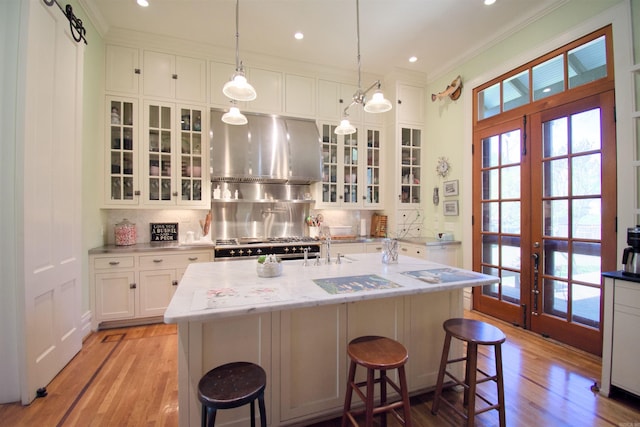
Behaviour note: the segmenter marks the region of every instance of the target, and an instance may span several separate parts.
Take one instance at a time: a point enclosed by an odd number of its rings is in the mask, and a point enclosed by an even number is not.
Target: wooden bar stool
[[[352,425],[359,426],[354,416],[366,414],[366,427],[372,427],[374,415],[382,414],[381,421],[381,426],[386,427],[386,413],[390,412],[400,423],[407,427],[411,427],[409,397],[404,366],[408,358],[408,354],[406,348],[398,342],[388,338],[376,336],[364,336],[352,340],[348,346],[348,354],[351,359],[342,422],[342,427],[346,427],[348,423]],[[354,411],[351,410],[352,393],[355,391],[365,404],[365,408]],[[367,368],[367,380],[356,384],[355,377],[357,364]],[[387,403],[387,383],[400,395],[401,400],[393,403]],[[399,378],[400,386],[393,382],[386,374],[388,369],[397,369]],[[380,384],[380,406],[374,406],[374,388],[376,383]],[[398,408],[403,408],[404,419],[394,410]],[[375,378],[375,370],[379,371],[379,378]],[[360,389],[366,385],[366,394]]]
[[[264,392],[266,385],[266,374],[262,367],[248,362],[233,362],[216,367],[205,374],[200,380],[198,386],[199,399],[202,404],[202,427],[214,427],[217,409],[231,409],[250,403],[251,426],[255,427],[255,400],[258,399],[261,425],[266,427],[266,413],[264,399]]]
[[[443,326],[446,333],[435,393],[432,406],[432,414],[437,414],[440,402],[444,403],[453,409],[458,414],[467,420],[466,425],[470,427],[474,426],[474,419],[476,415],[495,409],[499,414],[499,426],[506,427],[501,345],[506,339],[504,333],[498,328],[481,321],[459,318],[454,318],[444,322]],[[464,396],[463,405],[467,410],[460,409],[442,397],[443,382],[445,374],[451,378],[458,385],[464,387]],[[495,357],[495,375],[488,374],[477,367],[477,355],[478,345],[490,345],[494,347]],[[496,381],[498,403],[493,403],[477,392],[476,385],[488,381]],[[448,360],[451,341],[452,336],[467,343],[466,357]],[[447,364],[466,361],[465,377],[462,381],[447,370]],[[476,410],[476,396],[489,405]],[[477,379],[477,371],[482,375],[481,379]]]

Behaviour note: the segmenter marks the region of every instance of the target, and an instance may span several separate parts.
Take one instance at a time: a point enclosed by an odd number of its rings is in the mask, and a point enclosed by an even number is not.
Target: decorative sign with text
[[[150,226],[151,242],[167,242],[178,241],[178,223],[151,223]]]

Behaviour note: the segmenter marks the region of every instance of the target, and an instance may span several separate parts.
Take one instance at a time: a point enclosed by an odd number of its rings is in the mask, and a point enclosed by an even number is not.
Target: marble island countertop
[[[383,264],[379,253],[364,254],[350,254],[343,257],[341,264],[326,264],[324,259],[319,266],[314,265],[315,260],[310,259],[307,266],[303,266],[303,260],[284,261],[282,276],[271,278],[259,278],[256,271],[257,260],[244,260],[212,263],[196,263],[189,265],[164,315],[165,323],[196,322],[234,316],[364,300],[452,290],[466,287],[497,283],[500,278],[401,255],[397,264]]]

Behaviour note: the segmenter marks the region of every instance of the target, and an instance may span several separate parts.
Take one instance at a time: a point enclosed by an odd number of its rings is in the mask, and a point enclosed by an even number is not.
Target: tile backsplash
[[[106,211],[105,238],[105,244],[115,244],[115,225],[120,222],[125,218],[136,225],[136,232],[137,234],[136,243],[149,243],[151,238],[150,227],[150,223],[178,223],[178,238],[180,242],[185,242],[187,231],[193,231],[195,236],[201,236],[202,232],[200,221],[204,221],[208,211],[204,210],[144,210],[132,209],[130,210],[119,209]]]

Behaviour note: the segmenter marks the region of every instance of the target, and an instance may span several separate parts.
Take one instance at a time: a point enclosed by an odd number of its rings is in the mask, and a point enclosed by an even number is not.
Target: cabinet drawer
[[[134,265],[134,256],[115,256],[113,257],[102,257],[94,259],[94,269],[102,269],[125,268],[132,268]]]
[[[631,307],[640,308],[640,285],[636,284],[627,284],[620,281],[616,281],[615,294],[615,305],[622,305]]]
[[[160,254],[139,256],[140,268],[145,268],[163,266],[183,266],[195,262],[203,262],[211,260],[209,252],[188,252],[190,253],[170,254]]]

